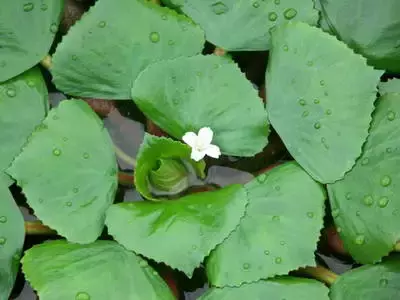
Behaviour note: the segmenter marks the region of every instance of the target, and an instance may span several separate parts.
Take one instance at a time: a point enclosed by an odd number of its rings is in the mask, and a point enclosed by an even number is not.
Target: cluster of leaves
[[[48,54],[58,27],[63,7],[62,1],[39,0],[28,2],[4,0],[0,16],[0,298],[7,299],[13,286],[24,242],[24,221],[8,189],[14,181],[21,188],[36,216],[65,239],[45,242],[25,251],[22,261],[24,275],[42,299],[174,299],[174,295],[156,271],[148,264],[147,259],[165,264],[191,277],[195,268],[204,265],[211,288],[201,299],[279,298],[284,299],[356,299],[360,293],[367,299],[393,299],[399,295],[400,259],[395,255],[382,259],[395,249],[399,239],[400,189],[396,170],[400,155],[400,80],[379,83],[382,75],[400,72],[400,1],[392,0],[381,3],[371,0],[296,0],[184,0],[165,0],[162,6],[143,0],[100,0],[73,26],[56,47],[50,70],[55,87],[73,98],[49,109],[46,83],[37,64]],[[216,190],[182,196],[194,177],[201,180],[206,176],[206,162],[190,160],[190,147],[180,141],[184,133],[209,126],[223,155],[251,158],[267,146],[271,125],[277,132],[294,159],[259,175],[245,185],[235,184]],[[79,99],[84,97],[111,100],[133,99],[139,109],[169,136],[161,137],[146,134],[136,160],[135,186],[146,201],[114,203],[118,182],[118,169],[112,141],[102,121],[85,102]],[[314,254],[324,222],[325,210],[330,212],[346,248],[357,262],[367,265],[344,274],[329,289],[317,280],[288,276],[290,271],[315,264]],[[265,107],[254,88],[229,55],[202,55],[205,40],[227,51],[270,51],[266,79],[268,101]],[[105,225],[113,240],[99,239]]]

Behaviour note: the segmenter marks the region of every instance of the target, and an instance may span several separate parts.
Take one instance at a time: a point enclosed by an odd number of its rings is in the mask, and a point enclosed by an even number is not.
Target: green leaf
[[[368,139],[364,147],[363,153],[352,170],[341,180],[328,186],[329,196],[333,215],[345,247],[351,254],[354,259],[362,263],[375,263],[391,251],[400,238],[400,229],[398,225],[398,221],[400,214],[400,186],[397,184],[400,180],[398,169],[400,162],[400,138],[399,134],[400,122],[400,94],[387,94],[379,99]]]
[[[158,262],[163,262],[172,267],[184,272],[190,277],[193,271],[197,267],[216,245],[220,243],[235,229],[244,213],[247,202],[244,188],[240,185],[234,185],[215,191],[189,195],[176,200],[157,202],[141,202],[116,204],[111,206],[107,213],[106,224],[111,235],[126,248],[153,259]]]
[[[212,288],[199,298],[199,300],[239,300],[246,299],[257,300],[274,299],[297,300],[301,299],[314,300],[329,300],[328,293],[329,291],[327,287],[317,281],[308,279],[291,277],[281,277],[283,278],[268,280],[261,280],[254,283],[244,284],[239,287]]]
[[[373,0],[318,0],[321,11],[321,18],[325,28],[336,35],[357,52],[368,58],[369,64],[381,69],[386,69],[392,72],[400,72],[400,20],[399,16],[400,4],[399,0],[389,0],[380,2]]]
[[[121,299],[131,300],[154,299],[175,299],[168,287],[156,271],[151,268],[145,260],[112,241],[98,241],[85,245],[74,244],[59,240],[47,242],[37,245],[25,252],[22,260],[24,273],[27,279],[38,293],[41,300],[49,300],[56,299],[60,300]]]
[[[63,9],[63,5],[64,1],[60,0],[55,1],[51,0],[29,1],[1,0],[0,19],[0,82],[5,81],[31,68],[44,58],[48,52],[58,29],[58,25]]]
[[[314,253],[323,223],[325,192],[321,185],[316,182],[301,168],[295,163],[290,162],[277,167],[266,173],[260,175],[245,186],[249,203],[247,207],[245,216],[236,230],[221,244],[211,253],[206,265],[209,282],[215,286],[238,286],[242,284],[287,273],[300,267],[308,265],[315,265],[314,258]]]
[[[361,299],[365,300],[392,299],[398,299],[400,292],[400,257],[397,255],[388,259],[387,259],[382,263],[375,265],[368,265],[357,268],[344,273],[334,283],[331,288],[330,295],[330,299],[335,300],[348,300]]]
[[[268,89],[268,112],[271,123],[278,133],[289,151],[296,160],[314,179],[323,183],[331,183],[343,177],[346,172],[350,170],[361,153],[362,146],[367,137],[377,91],[376,87],[383,72],[375,70],[367,65],[365,59],[359,55],[354,54],[347,46],[328,34],[318,29],[303,23],[292,23],[277,30],[273,37],[273,47],[267,73]]]
[[[186,132],[193,131],[197,133],[201,127],[210,127],[214,133],[213,143],[220,147],[222,153],[237,156],[252,156],[261,151],[267,143],[267,137],[269,133],[269,126],[266,113],[261,100],[257,95],[256,91],[241,72],[235,63],[225,58],[210,55],[205,57],[200,55],[192,58],[180,58],[173,60],[157,62],[143,71],[135,82],[132,91],[132,96],[135,102],[145,115],[165,131],[177,139],[181,139]]]
[[[58,108],[51,110],[47,117],[30,138],[29,142],[7,171],[11,176],[17,180],[28,200],[29,205],[35,210],[35,214],[47,225],[56,230],[70,241],[78,243],[88,243],[96,240],[104,227],[105,212],[113,201],[117,185],[117,169],[112,142],[102,122],[87,104],[80,100],[62,101]]]
[[[262,0],[257,1],[241,0],[225,0],[221,1],[209,0],[197,1],[199,0],[190,0],[181,2],[179,9],[189,16],[205,30],[207,40],[216,45],[226,50],[234,51],[267,50],[270,48],[270,32],[276,27],[291,20],[303,21],[313,25],[317,24],[318,16],[318,12],[314,9],[312,0]]]
[[[54,56],[52,72],[54,82],[59,89],[69,94],[77,96],[107,99],[129,99],[132,83],[139,73],[148,65],[155,61],[182,56],[190,56],[201,52],[204,44],[204,38],[202,30],[189,19],[167,8],[161,7],[143,0],[118,0],[112,1],[100,0],[71,29],[58,47]]]
[[[170,159],[174,159],[178,162],[186,161],[190,164],[197,175],[201,178],[205,177],[204,168],[205,170],[205,161],[196,162],[190,159],[191,148],[185,144],[168,138],[153,136],[145,133],[144,139],[139,150],[137,157],[137,162],[135,172],[135,186],[138,192],[148,199],[151,200],[162,200],[152,195],[151,190],[158,187],[161,191],[163,187],[166,183],[171,189],[177,184],[168,180],[170,180],[178,170],[174,170],[172,174],[166,174],[162,175],[163,183],[160,183],[160,178],[158,178],[158,182],[154,182],[155,177],[162,174],[154,172],[156,171],[160,171],[160,162]],[[152,181],[148,180],[150,176],[153,180]],[[182,181],[182,174],[179,175]],[[187,178],[186,173],[183,179]],[[182,190],[174,191],[179,192]]]
[[[8,299],[10,293],[14,285],[14,281],[18,271],[20,254],[24,243],[24,237],[25,233],[24,228],[24,220],[20,211],[8,189],[1,180],[0,182],[0,299]]]
[[[385,82],[381,82],[379,86],[379,91],[381,95],[384,95],[390,93],[400,93],[400,79],[392,79]]]
[[[11,164],[15,156],[19,154],[23,145],[26,143],[28,137],[41,122],[44,118],[48,109],[48,102],[47,89],[41,73],[38,68],[34,68],[10,80],[0,84],[0,171],[0,177],[9,182],[8,176],[2,172]]]

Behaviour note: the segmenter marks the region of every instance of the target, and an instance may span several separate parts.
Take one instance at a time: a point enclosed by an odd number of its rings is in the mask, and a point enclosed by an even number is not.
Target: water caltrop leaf
[[[268,102],[267,107],[271,123],[278,133],[289,151],[296,160],[314,179],[323,183],[331,183],[343,177],[345,173],[350,170],[361,153],[362,146],[368,136],[368,132],[377,92],[377,88],[382,71],[375,70],[367,65],[365,58],[356,54],[345,45],[332,36],[319,29],[303,23],[292,23],[278,29],[273,36],[273,47],[266,78],[268,85],[267,93]]]
[[[269,129],[267,115],[262,102],[254,88],[241,72],[235,63],[226,58],[212,55],[206,56],[199,55],[194,57],[162,61],[153,64],[140,74],[132,89],[132,98],[144,114],[165,131],[177,139],[181,139],[186,132],[197,132],[203,127],[210,127],[214,133],[213,144],[219,146],[223,154],[238,156],[252,156],[259,152],[266,146]]]
[[[163,262],[170,266],[183,272],[190,277],[195,269],[217,244],[221,243],[238,225],[245,212],[245,207],[247,203],[245,191],[241,185],[233,185],[216,191],[206,192],[185,196],[179,199],[170,201],[152,202],[147,201],[141,202],[116,204],[111,206],[107,213],[106,223],[109,233],[121,244],[126,248],[150,258],[158,262]]]
[[[0,83],[22,73],[31,68],[42,60],[48,52],[58,29],[58,24],[60,20],[63,9],[64,0],[38,0],[24,1],[2,0],[1,4],[0,17]]]
[[[352,170],[341,180],[331,185],[328,185],[329,197],[335,222],[345,247],[351,254],[354,259],[362,263],[372,263],[376,262],[393,250],[395,245],[400,239],[400,228],[398,224],[400,213],[400,193],[398,165],[400,164],[400,137],[399,133],[400,123],[400,94],[394,93],[389,93],[380,98],[375,112],[368,139],[364,146],[363,153]]]
[[[221,244],[212,251],[206,263],[206,269],[209,281],[213,285],[219,287],[228,285],[235,286],[287,273],[300,267],[308,265],[315,265],[314,253],[323,223],[325,192],[321,185],[313,180],[300,166],[292,161],[274,168],[270,171],[260,175],[245,186],[249,203],[246,209],[246,214],[237,229]]]
[[[315,280],[291,277],[288,276],[277,279],[265,280],[260,280],[254,283],[244,284],[239,287],[229,287],[219,288],[213,287],[200,297],[199,300],[239,300],[246,299],[257,300],[274,299],[297,300],[301,299],[316,300],[329,300],[328,294],[329,289],[321,283]]]
[[[60,234],[66,237],[69,241],[79,243],[89,243],[95,241],[100,234],[104,226],[105,212],[114,200],[115,193],[117,186],[117,167],[112,142],[100,119],[84,101],[78,100],[62,101],[57,108],[51,110],[45,120],[33,133],[20,155],[16,158],[7,172],[18,182],[27,198],[28,203],[34,210],[37,217]]]
[[[98,241],[85,245],[74,244],[60,240],[45,242],[26,251],[22,261],[24,274],[32,286],[38,293],[41,300],[49,300],[56,299],[61,300],[120,299],[132,300],[153,299],[171,300],[175,299],[167,285],[154,269],[149,266],[145,260],[112,241]]]
[[[118,0],[112,1],[100,0],[73,26],[58,47],[54,55],[52,68],[53,80],[57,88],[71,95],[86,97],[106,99],[129,99],[132,83],[137,76],[146,66],[155,61],[182,56],[190,56],[201,52],[204,44],[204,35],[201,29],[188,18],[169,9],[143,0]]]
[[[22,147],[26,142],[28,137],[41,122],[44,118],[48,109],[48,98],[46,85],[39,68],[34,68],[10,80],[0,84],[0,175],[5,181],[7,175],[2,172],[9,166],[12,161],[20,152]]]
[[[254,1],[244,0],[224,0],[220,1],[210,0],[185,0],[178,8],[189,16],[205,30],[207,40],[221,48],[231,51],[269,50],[270,46],[270,31],[284,23],[290,20],[304,21],[312,25],[316,24],[318,20],[318,11],[314,9],[312,0],[258,0]]]
[[[387,82],[381,82],[379,86],[379,92],[382,96],[383,95],[390,93],[400,93],[400,79],[395,78],[395,79],[388,80]]]
[[[366,265],[349,271],[342,274],[334,283],[331,287],[330,294],[330,300],[348,300],[361,299],[365,300],[390,299],[398,299],[400,294],[400,259],[399,255],[395,255],[376,265]]]
[[[188,163],[192,166],[193,170],[199,177],[204,179],[205,175],[204,171],[205,167],[205,163],[203,160],[196,162],[190,159],[191,148],[185,144],[168,138],[153,136],[145,133],[145,135],[137,156],[137,162],[135,172],[135,186],[138,192],[148,199],[151,200],[160,200],[163,198],[156,198],[151,192],[149,177],[151,170],[158,170],[160,160],[175,160],[183,165],[181,166],[185,168],[187,167],[180,162],[184,161]]]
[[[324,29],[334,34],[357,52],[361,54],[367,58],[370,65],[393,72],[400,72],[400,17],[399,19],[400,3],[398,0],[388,0],[381,2],[373,0],[318,0],[321,12],[321,19],[324,24]]]
[[[25,233],[24,228],[24,220],[20,211],[6,185],[0,180],[0,299],[8,299],[10,293],[14,285],[14,281],[18,271],[20,256],[24,242],[24,237]]]

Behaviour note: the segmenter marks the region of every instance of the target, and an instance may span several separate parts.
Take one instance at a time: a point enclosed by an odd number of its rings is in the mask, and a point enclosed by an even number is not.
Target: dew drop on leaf
[[[79,192],[79,188],[75,187],[74,189],[73,187],[73,193],[78,193]]]
[[[321,86],[325,86],[325,81],[323,80],[321,80],[320,83]]]
[[[369,158],[364,158],[363,160],[362,158],[361,164],[365,166],[366,165],[369,163]]]
[[[318,99],[314,99],[314,104],[319,104],[320,102],[320,100]]]
[[[374,201],[371,195],[367,195],[363,198],[363,202],[365,206],[372,206],[372,205]]]
[[[163,14],[165,15],[162,15],[161,19],[163,20],[167,20],[167,15]]]
[[[265,250],[264,253],[264,254],[268,256],[270,253],[270,251],[269,250]]]
[[[76,295],[75,299],[78,300],[90,300],[90,295],[88,293],[84,292],[78,292]]]
[[[307,212],[307,217],[311,219],[314,218],[314,213],[312,212]]]
[[[318,122],[317,121],[314,125],[315,130],[316,129],[320,129],[321,128],[321,124]]]
[[[331,115],[332,114],[332,110],[331,109],[327,109],[325,112],[326,115]]]
[[[307,117],[309,115],[309,111],[305,111],[302,113],[302,117]]]
[[[280,264],[282,262],[282,258],[280,257],[276,257],[275,259],[275,263],[278,264]]]
[[[280,219],[280,217],[278,216],[273,216],[272,219],[274,221],[279,221]]]
[[[306,101],[304,99],[300,99],[299,102],[299,103],[301,106],[305,106],[306,105]]]
[[[264,183],[267,178],[267,175],[265,174],[261,174],[263,175],[259,175],[257,178],[257,181],[260,183]]]
[[[211,5],[212,10],[216,15],[220,15],[225,13],[229,10],[228,8],[223,2],[219,1]]]
[[[275,185],[275,190],[277,191],[281,191],[279,190],[281,189],[279,185],[277,185],[276,187]]]
[[[277,20],[278,16],[275,12],[270,12],[268,15],[268,19],[273,22]]]
[[[71,207],[72,206],[72,202],[70,201],[69,201],[65,203],[66,206]]]
[[[356,211],[356,216],[360,216],[361,215],[360,211]]]
[[[98,23],[98,27],[100,28],[104,28],[106,26],[106,22],[105,21],[101,21]]]
[[[61,150],[57,148],[56,147],[53,151],[53,155],[56,156],[60,156],[61,154]]]
[[[388,205],[389,200],[388,197],[384,196],[380,198],[378,202],[379,207],[384,208]]]
[[[160,36],[158,32],[151,32],[149,37],[150,41],[154,43],[158,43],[160,39]]]
[[[314,65],[313,61],[309,61],[306,63],[308,64],[306,65],[310,67]]]
[[[6,243],[7,239],[4,237],[0,237],[0,245],[4,245]]]
[[[387,149],[386,147],[386,152],[388,153],[392,153],[392,148],[388,147]]]
[[[248,270],[250,268],[250,264],[248,263],[244,263],[243,265],[243,269]]]
[[[288,9],[284,11],[284,16],[287,20],[291,20],[292,19],[297,15],[297,11],[295,9],[291,8]]]
[[[15,89],[11,88],[10,88],[6,90],[6,93],[8,97],[12,97],[11,98],[16,96],[16,92]]]
[[[387,175],[386,175],[382,177],[380,182],[382,186],[386,187],[390,185],[391,183],[391,177]]]
[[[7,221],[7,217],[5,216],[0,216],[0,223],[6,223]]]
[[[388,284],[388,280],[384,278],[383,278],[381,279],[380,279],[379,284],[380,288],[381,286],[382,288],[387,286]]]
[[[396,113],[392,111],[389,111],[387,115],[387,118],[389,121],[393,121],[395,119],[396,115]]]
[[[253,3],[253,7],[255,8],[259,8],[260,4],[256,1]]]
[[[359,235],[355,238],[354,243],[357,245],[363,245],[365,242],[365,236],[363,235]]]
[[[176,43],[172,40],[169,40],[168,43],[169,46],[172,46]]]
[[[197,245],[192,245],[192,249],[195,250],[197,250]]]
[[[83,158],[85,159],[89,159],[90,157],[89,153],[85,152],[83,154]]]
[[[346,194],[345,197],[348,201],[349,200],[351,199],[351,193],[350,192]]]
[[[35,85],[34,81],[30,80],[27,82],[27,85],[30,87],[34,87]]]
[[[284,246],[286,243],[285,241],[280,241],[280,245]]]
[[[274,1],[275,5],[279,5],[280,4],[280,0],[276,0]]]
[[[23,10],[26,12],[29,12],[33,10],[34,8],[34,4],[31,2],[27,2],[29,3],[25,3],[23,6]]]
[[[288,45],[284,45],[283,48],[283,49],[286,53],[289,49]]]
[[[42,11],[46,11],[48,9],[48,5],[44,3],[42,3],[40,8],[41,8]]]

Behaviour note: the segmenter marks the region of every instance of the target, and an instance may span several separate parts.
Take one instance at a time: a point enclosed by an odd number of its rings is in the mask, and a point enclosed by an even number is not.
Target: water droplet
[[[256,1],[253,3],[253,7],[255,8],[259,8],[260,4]]]
[[[348,200],[352,199],[350,198],[352,197],[350,192],[348,192],[345,196],[346,199]]]
[[[57,148],[56,147],[53,151],[53,155],[56,156],[60,156],[61,154],[61,150]]]
[[[29,3],[25,3],[23,6],[23,10],[26,12],[32,11],[34,8],[34,4],[31,2],[27,2]]]
[[[289,49],[288,45],[284,45],[283,48],[283,49],[286,53]]]
[[[314,65],[313,61],[308,61],[307,64],[307,66],[311,66],[310,67]]]
[[[331,109],[327,109],[325,112],[326,115],[331,115],[332,114],[332,110]]]
[[[396,113],[392,111],[389,111],[387,115],[387,118],[389,121],[393,121],[395,119],[396,115]]]
[[[0,237],[0,245],[4,245],[6,243],[7,239],[4,237]]]
[[[298,102],[301,106],[305,106],[306,105],[306,101],[304,99],[300,99]]]
[[[35,86],[35,82],[33,80],[29,80],[27,83],[28,86],[30,87],[34,87]]]
[[[67,137],[63,137],[62,139],[65,143],[66,141],[67,143],[68,139]]]
[[[361,215],[360,211],[356,211],[356,216],[360,216]]]
[[[89,153],[85,152],[83,154],[83,158],[85,159],[89,159],[90,157]]]
[[[243,265],[243,269],[248,270],[250,268],[250,264],[248,263],[244,263]]]
[[[0,223],[6,223],[7,221],[7,217],[5,216],[0,216]]]
[[[273,26],[268,30],[271,35],[276,29],[276,26]]]
[[[364,205],[369,206],[371,206],[372,205],[374,201],[371,195],[366,195],[363,199],[363,201]]]
[[[380,278],[379,285],[381,287],[386,287],[388,284],[389,283],[388,279],[382,278],[381,280]]]
[[[212,10],[216,15],[220,15],[226,13],[229,9],[223,2],[219,1],[211,5]]]
[[[274,1],[275,5],[279,5],[280,4],[280,0],[276,0]]]
[[[284,11],[284,16],[287,20],[291,20],[292,19],[297,15],[297,11],[295,9],[291,8],[288,9]]]
[[[168,19],[167,15],[163,14],[161,18],[163,20],[167,20]]]
[[[190,86],[189,89],[190,92],[194,92],[195,90],[196,89],[192,86]]]
[[[280,245],[282,245],[282,246],[286,244],[286,242],[284,241],[280,241]]]
[[[318,122],[317,121],[314,125],[315,130],[316,129],[320,129],[321,128],[321,124]]]
[[[75,61],[76,61],[78,57],[76,56],[78,55],[72,55],[72,60]]]
[[[321,143],[323,144],[324,148],[328,150],[329,148],[329,146],[326,142],[326,138],[325,137],[321,137]]]
[[[41,8],[42,11],[46,11],[48,9],[48,5],[44,3],[42,3],[40,8]]]
[[[366,165],[369,163],[369,158],[364,158],[363,160],[362,158],[361,164],[365,166]]]
[[[6,91],[7,96],[10,97],[15,97],[16,95],[16,90],[12,88],[8,88]]]
[[[278,16],[275,12],[270,12],[268,15],[268,19],[273,22],[277,20]]]
[[[309,111],[305,111],[302,113],[302,117],[307,117],[309,115]]]
[[[320,102],[320,100],[318,99],[314,99],[314,104],[319,104]]]
[[[359,235],[355,237],[354,243],[357,245],[363,245],[365,242],[365,236],[363,235]]]
[[[380,182],[382,186],[386,187],[390,185],[391,183],[391,177],[387,175],[386,175],[382,177]]]
[[[266,181],[267,177],[267,176],[266,174],[262,174],[258,176],[257,177],[257,181],[260,183],[264,183]]]
[[[265,250],[264,253],[264,254],[268,256],[270,253],[270,251],[269,250]]]
[[[65,203],[66,206],[71,207],[72,206],[72,202],[70,201],[69,201]]]
[[[178,105],[179,103],[179,99],[175,98],[172,100],[172,101],[174,105]]]
[[[90,298],[91,298],[89,294],[85,292],[78,292],[76,295],[75,299],[78,300],[90,300]]]
[[[379,207],[384,208],[388,205],[389,200],[388,197],[384,196],[380,198],[378,202]]]
[[[275,263],[278,264],[280,264],[282,262],[282,258],[280,257],[276,257],[275,259]]]
[[[278,191],[280,191],[281,188],[278,184],[276,187],[275,185],[275,190]]]
[[[100,28],[104,28],[106,26],[106,22],[105,21],[101,21],[98,23],[98,27]]]
[[[307,217],[310,218],[314,218],[314,213],[312,212],[307,212]]]
[[[176,43],[172,40],[169,40],[168,43],[169,46],[172,46]]]
[[[393,216],[397,216],[399,213],[399,209],[394,209],[396,210],[393,210],[392,214]]]
[[[392,153],[392,148],[388,147],[387,149],[386,147],[386,152],[388,153]]]
[[[52,23],[50,27],[50,32],[54,34],[57,33],[58,29],[58,27],[56,23]]]
[[[321,86],[325,86],[325,81],[323,80],[321,80],[320,83]]]
[[[337,227],[336,230],[338,233],[342,232],[342,228],[341,227]]]
[[[279,221],[280,219],[280,217],[278,216],[273,216],[272,219],[274,221]]]
[[[333,208],[332,213],[333,218],[337,218],[339,216],[340,210],[338,209],[334,209]]]
[[[160,39],[160,36],[158,32],[151,32],[149,36],[150,41],[154,43],[158,43]]]
[[[73,193],[78,193],[79,192],[79,188],[75,187],[74,189],[73,187]]]

